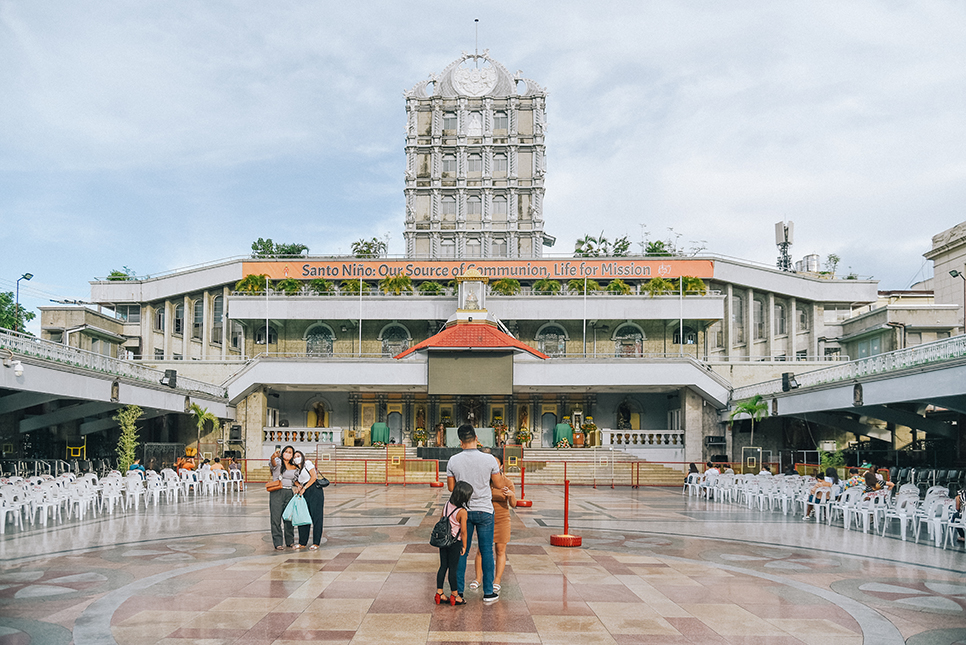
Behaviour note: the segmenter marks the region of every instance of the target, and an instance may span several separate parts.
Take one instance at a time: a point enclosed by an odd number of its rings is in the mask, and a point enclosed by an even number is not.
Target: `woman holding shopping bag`
[[[323,488],[317,485],[318,473],[313,463],[305,458],[304,454],[300,451],[295,451],[293,461],[301,469],[293,486],[293,493],[303,495],[311,516],[312,542],[308,549],[313,551],[318,549],[320,544],[323,530],[324,494]],[[294,547],[297,549],[305,548],[308,543],[309,535],[309,525],[298,526],[299,538],[299,544]]]
[[[284,520],[284,529],[282,514],[293,496],[292,486],[298,474],[299,468],[292,461],[295,452],[293,447],[289,445],[284,447],[280,452],[276,450],[270,458],[270,465],[273,482],[277,481],[281,483],[281,487],[269,492],[271,531],[272,539],[276,550],[283,550],[294,545],[294,531],[292,523]]]

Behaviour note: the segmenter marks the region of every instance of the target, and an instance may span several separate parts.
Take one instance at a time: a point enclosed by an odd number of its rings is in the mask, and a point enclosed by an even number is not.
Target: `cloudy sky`
[[[57,298],[88,298],[90,280],[126,266],[141,276],[247,253],[256,237],[308,244],[313,254],[345,253],[356,238],[389,235],[391,253],[403,253],[404,91],[474,47],[474,18],[480,18],[479,44],[512,71],[521,70],[548,90],[546,229],[559,240],[554,253],[567,253],[584,233],[666,238],[673,227],[683,248],[703,240],[708,252],[774,264],[773,224],[784,218],[796,222],[795,260],[808,253],[840,255],[839,270],[879,279],[881,288],[900,289],[932,274],[923,257],[932,235],[966,219],[966,6],[961,2],[616,2],[491,0],[487,3],[226,1],[0,0],[0,283],[0,290],[13,290],[16,278],[29,270],[35,279],[21,283],[21,301],[31,309]]]

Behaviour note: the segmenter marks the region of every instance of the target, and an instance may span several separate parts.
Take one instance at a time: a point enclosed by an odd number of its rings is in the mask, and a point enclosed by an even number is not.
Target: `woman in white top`
[[[281,452],[275,451],[270,459],[270,467],[273,480],[280,480],[283,488],[269,493],[270,503],[271,532],[274,546],[276,550],[283,550],[287,546],[292,546],[294,542],[294,531],[291,522],[282,520],[283,511],[293,496],[293,486],[299,471],[298,467],[292,462],[295,452],[293,446],[287,445]]]
[[[297,494],[302,494],[312,519],[312,533],[313,540],[309,550],[317,550],[320,544],[323,528],[324,492],[322,488],[315,485],[318,477],[317,471],[313,463],[305,458],[304,454],[300,451],[295,451],[293,462],[300,468],[299,473],[293,486],[293,491]],[[309,525],[298,526],[299,538],[299,543],[295,549],[305,548],[308,543],[309,533]]]

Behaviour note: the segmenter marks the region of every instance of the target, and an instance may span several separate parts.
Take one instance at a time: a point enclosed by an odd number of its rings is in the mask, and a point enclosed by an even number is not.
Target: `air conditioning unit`
[[[726,436],[705,436],[705,442],[707,446],[713,446],[726,445]]]

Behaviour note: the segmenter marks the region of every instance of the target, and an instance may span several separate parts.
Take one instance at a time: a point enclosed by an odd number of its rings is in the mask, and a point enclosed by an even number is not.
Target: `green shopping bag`
[[[312,525],[312,519],[303,496],[301,495],[294,495],[284,510],[282,516],[283,520],[290,521],[295,526]]]

